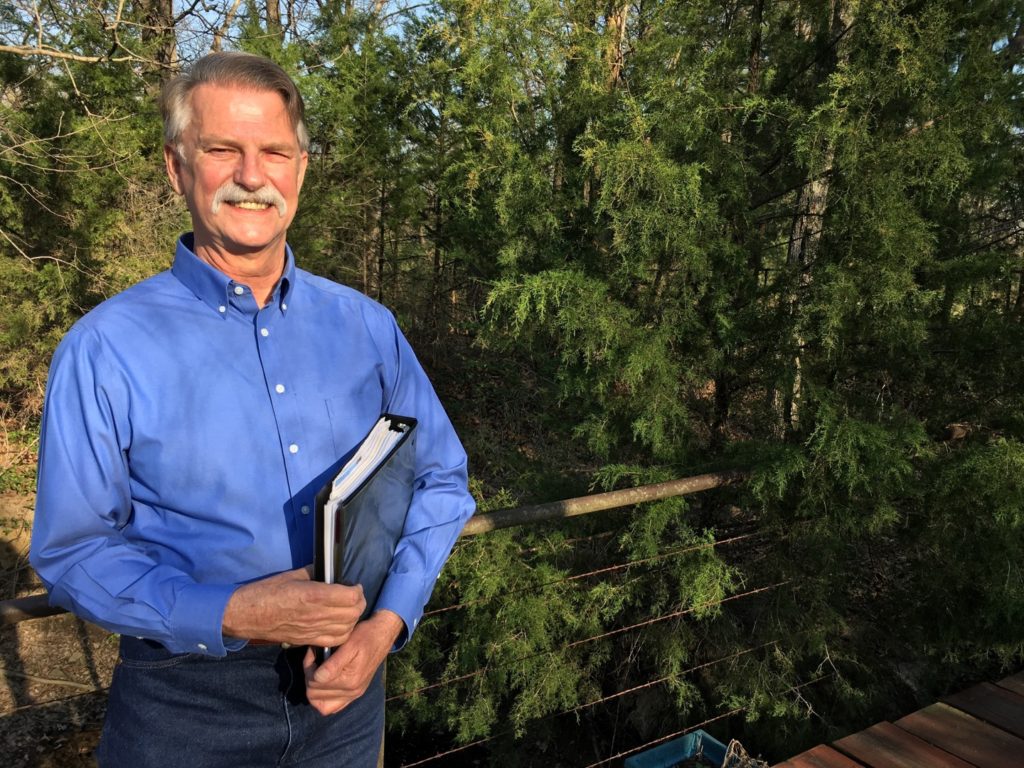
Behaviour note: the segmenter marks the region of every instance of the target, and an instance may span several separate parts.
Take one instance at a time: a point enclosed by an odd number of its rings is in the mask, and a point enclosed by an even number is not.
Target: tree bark
[[[153,51],[151,54],[159,71],[160,81],[169,79],[178,70],[178,65],[173,0],[144,0],[140,5],[142,20],[142,40],[147,50]]]
[[[379,189],[379,206],[377,214],[377,293],[376,297],[377,301],[384,302],[384,276],[386,260],[385,233],[385,212],[387,200],[385,180],[381,179]]]
[[[214,38],[210,49],[215,52],[221,50],[222,46],[222,40],[232,25],[242,0],[234,0],[231,6],[227,11],[223,22],[214,34]]]
[[[801,356],[805,341],[799,318],[800,297],[812,283],[811,269],[818,253],[823,234],[835,147],[830,144],[823,149],[819,168],[815,169],[799,191],[790,234],[787,256],[788,266],[796,276],[796,284],[789,300],[793,321],[791,371],[792,382],[783,403],[782,422],[783,430],[797,431],[800,427],[801,407],[803,392],[803,369]],[[834,39],[838,31],[849,27],[849,13],[848,0],[835,0],[832,9],[829,39]],[[844,38],[836,44],[834,66],[841,64],[848,55],[848,47]],[[809,37],[814,33],[809,23],[801,22],[799,26],[801,34]],[[822,82],[832,67],[823,64],[816,80]]]
[[[613,89],[618,86],[621,80],[625,57],[625,50],[628,16],[631,5],[627,2],[611,7],[606,15],[608,42],[606,49],[606,60],[608,64],[608,74],[606,84],[609,90]]]
[[[760,85],[762,34],[764,0],[757,0],[754,6],[751,23],[752,27],[751,46],[748,62],[747,94],[753,95],[759,91]]]
[[[279,0],[266,0],[266,14],[267,32],[275,37],[279,40],[283,41],[284,37],[284,28],[281,21],[280,6]]]

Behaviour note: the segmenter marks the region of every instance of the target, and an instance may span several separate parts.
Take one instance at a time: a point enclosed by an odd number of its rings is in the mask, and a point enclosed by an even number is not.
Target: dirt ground
[[[92,756],[105,709],[106,693],[117,654],[117,638],[68,614],[30,620],[11,626],[0,626],[0,754],[5,755],[5,768],[76,768],[95,765]],[[27,557],[31,527],[33,499],[29,494],[1,493],[0,498],[0,600],[40,593],[44,590],[28,564]]]

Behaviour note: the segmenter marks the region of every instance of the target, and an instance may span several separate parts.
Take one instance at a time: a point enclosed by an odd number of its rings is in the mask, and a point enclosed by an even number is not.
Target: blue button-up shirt
[[[225,603],[239,584],[310,563],[313,559],[314,495],[385,411],[418,419],[417,477],[406,526],[376,607],[397,612],[411,635],[450,549],[474,506],[467,490],[466,456],[437,397],[389,311],[365,296],[296,268],[289,249],[285,271],[269,302],[260,309],[250,290],[196,257],[188,234],[179,241],[173,267],[104,302],[79,320],[60,344],[52,361],[43,418],[31,562],[49,589],[52,602],[112,631],[157,640],[172,651],[222,654],[244,643],[221,635]]]

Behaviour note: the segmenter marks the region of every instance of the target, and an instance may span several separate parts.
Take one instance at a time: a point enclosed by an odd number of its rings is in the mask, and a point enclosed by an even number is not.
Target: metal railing
[[[541,504],[505,509],[474,516],[468,521],[460,535],[462,537],[474,536],[498,529],[577,516],[679,496],[688,495],[725,486],[743,479],[748,474],[740,469],[704,474],[680,479]],[[47,594],[41,594],[0,601],[0,627],[9,626],[28,620],[58,615],[67,612],[62,608],[49,605]]]
[[[638,504],[694,494],[735,484],[749,477],[749,471],[728,470],[542,504],[505,509],[477,515],[469,519],[459,538],[471,537],[501,529],[558,520],[602,511],[632,507]],[[641,632],[655,624],[681,618],[698,610],[773,591],[787,582],[779,582],[745,590],[702,605],[685,607],[626,626],[618,627],[592,637],[579,638],[566,645],[567,649],[630,632]],[[580,704],[564,711],[546,715],[544,719],[575,713],[656,685],[664,684],[680,676],[763,650],[774,643],[768,642],[699,664],[689,669]],[[0,629],[25,621],[66,613],[64,609],[49,605],[47,594],[0,601]],[[603,567],[583,573],[568,576],[558,581],[571,581],[598,576],[605,577],[617,571],[698,550],[728,545],[756,537],[759,533],[746,533],[718,540],[671,549],[648,558]],[[679,735],[740,713],[742,708],[717,714],[701,723],[689,725],[683,730],[616,754],[589,766],[593,768],[618,760]],[[506,734],[501,730],[489,736],[406,763],[404,768],[429,764],[490,742]],[[471,679],[487,671],[480,669],[391,695],[386,701],[399,700]],[[477,601],[448,606],[426,612],[424,617],[465,607]],[[796,686],[802,688],[820,681],[815,679]]]

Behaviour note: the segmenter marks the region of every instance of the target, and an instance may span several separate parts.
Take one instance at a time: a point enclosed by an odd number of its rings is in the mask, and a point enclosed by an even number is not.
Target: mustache
[[[271,185],[266,185],[256,190],[249,190],[232,181],[228,181],[217,190],[211,204],[211,209],[214,214],[218,213],[222,203],[236,204],[241,203],[255,203],[271,205],[276,207],[280,217],[284,217],[288,206],[282,195]]]

